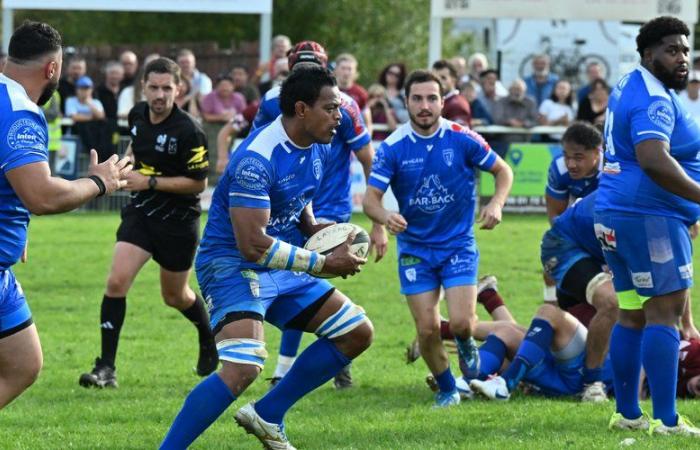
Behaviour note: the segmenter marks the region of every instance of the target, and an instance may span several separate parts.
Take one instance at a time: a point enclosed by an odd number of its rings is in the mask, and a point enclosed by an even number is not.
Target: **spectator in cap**
[[[85,150],[93,149],[97,150],[100,161],[104,161],[112,155],[114,151],[105,119],[105,113],[103,105],[99,100],[92,97],[93,89],[93,81],[89,76],[83,75],[75,81],[76,95],[68,98],[65,103],[65,116],[73,119],[72,133],[79,136]]]
[[[679,94],[681,102],[685,107],[687,111],[691,114],[698,124],[700,125],[700,71],[696,70],[692,70],[689,74],[689,80],[687,88]]]

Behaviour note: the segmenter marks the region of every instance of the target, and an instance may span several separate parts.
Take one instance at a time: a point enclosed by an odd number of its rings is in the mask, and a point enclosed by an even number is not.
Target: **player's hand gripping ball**
[[[362,227],[348,223],[338,223],[322,229],[310,237],[304,246],[305,249],[325,255],[332,253],[335,248],[344,243],[352,232],[355,232],[355,237],[350,247],[350,253],[361,258],[366,258],[368,254],[370,241],[369,234]],[[327,274],[319,274],[318,277],[323,278],[333,278],[337,275]]]

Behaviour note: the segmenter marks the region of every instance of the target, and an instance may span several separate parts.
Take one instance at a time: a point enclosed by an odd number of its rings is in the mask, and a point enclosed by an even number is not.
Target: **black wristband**
[[[106,192],[106,187],[104,183],[100,177],[96,175],[94,175],[87,177],[90,179],[95,182],[95,183],[98,187],[99,191],[99,193],[97,197],[103,196]]]

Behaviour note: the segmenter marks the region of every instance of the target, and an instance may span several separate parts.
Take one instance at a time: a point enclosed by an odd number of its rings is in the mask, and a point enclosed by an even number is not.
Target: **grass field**
[[[165,307],[160,299],[157,266],[150,262],[140,275],[130,293],[117,361],[119,390],[85,390],[76,383],[81,372],[89,370],[99,349],[99,306],[110,261],[118,214],[74,214],[32,219],[28,264],[15,266],[34,315],[43,344],[45,365],[39,381],[0,414],[0,449],[156,449],[189,390],[200,380],[191,371],[196,359],[195,329],[176,311]],[[640,434],[607,432],[606,425],[614,404],[588,405],[572,399],[552,400],[518,395],[508,403],[491,404],[479,399],[448,410],[431,410],[433,397],[423,381],[427,371],[422,361],[406,366],[403,351],[414,335],[411,318],[397,287],[395,244],[392,240],[388,257],[379,264],[369,263],[358,277],[338,281],[337,286],[366,309],[376,328],[375,344],[354,363],[355,388],[337,393],[329,383],[299,402],[285,418],[291,443],[301,449],[470,449],[619,448],[623,438],[636,438],[632,448],[699,448],[700,442],[684,438],[651,438]],[[546,218],[508,216],[496,231],[476,233],[481,253],[481,274],[492,273],[500,277],[499,289],[520,324],[528,324],[542,296],[538,254],[539,239],[546,226]],[[267,326],[269,361],[260,379],[192,446],[198,449],[258,449],[259,443],[236,426],[232,417],[239,406],[264,394],[275,363],[279,332]],[[679,411],[700,421],[700,402],[680,402]],[[367,226],[361,217],[355,219]]]

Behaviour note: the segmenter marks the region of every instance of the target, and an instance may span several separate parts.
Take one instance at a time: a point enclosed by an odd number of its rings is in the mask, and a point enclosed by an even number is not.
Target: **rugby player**
[[[363,310],[325,280],[311,276],[320,273],[347,276],[357,273],[366,260],[348,252],[353,236],[327,256],[301,248],[304,238],[328,225],[315,223],[310,203],[321,183],[328,158],[332,157],[329,144],[341,119],[341,97],[334,78],[324,67],[312,66],[294,70],[282,86],[279,97],[282,115],[266,127],[255,130],[235,152],[214,193],[207,223],[196,261],[196,271],[201,288],[211,309],[211,325],[215,334],[222,368],[207,378],[191,391],[162,444],[163,449],[185,449],[240,396],[259,374],[266,358],[262,321],[266,320],[281,329],[291,328],[315,333],[319,338],[303,351],[286,376],[259,400],[243,406],[235,415],[237,423],[260,440],[266,448],[293,449],[285,434],[284,415],[298,400],[333,377],[371,344],[373,329]]]
[[[71,181],[52,177],[48,161],[48,135],[47,123],[41,108],[52,96],[57,87],[62,65],[62,42],[60,34],[48,24],[26,21],[11,35],[7,65],[0,77],[0,204],[0,409],[18,396],[36,380],[43,363],[43,357],[37,330],[23,291],[12,270],[12,266],[18,261],[26,262],[27,248],[27,230],[31,214],[39,215],[60,213],[74,209],[96,197],[111,193],[126,185],[125,178],[132,167],[128,158],[119,159],[115,154],[99,165],[96,150],[91,150],[87,177]]]
[[[475,200],[475,169],[490,171],[495,177],[495,194],[478,216],[483,229],[493,229],[501,220],[501,212],[512,183],[512,171],[478,134],[440,117],[443,105],[442,87],[439,78],[427,71],[415,71],[408,77],[405,89],[410,122],[397,129],[380,146],[376,154],[363,203],[365,213],[375,222],[386,225],[391,233],[397,234],[400,285],[414,319],[422,356],[440,387],[435,403],[436,407],[450,406],[460,402],[446,352],[440,338],[440,319],[438,301],[441,285],[445,288],[451,331],[455,337],[459,353],[468,371],[478,372],[479,360],[476,344],[472,336],[477,322],[475,310],[477,291],[476,287],[479,254],[475,243],[473,231]],[[400,213],[387,211],[382,204],[382,196],[390,185],[399,203]]]
[[[198,330],[199,354],[196,371],[199,376],[205,376],[216,370],[218,359],[205,305],[201,297],[189,287],[188,281],[199,236],[200,208],[199,195],[206,187],[209,163],[206,137],[200,125],[189,115],[178,108],[174,101],[180,81],[180,70],[175,62],[166,58],[159,58],[147,64],[143,76],[145,101],[135,105],[130,112],[128,118],[132,141],[127,152],[134,160],[135,169],[129,176],[125,189],[132,192],[131,202],[122,209],[120,226],[117,231],[112,264],[100,310],[101,352],[91,372],[81,374],[79,384],[84,387],[118,387],[115,362],[120,333],[125,319],[127,293],[140,270],[151,258],[160,265],[161,294],[165,303],[181,312]]]
[[[642,64],[633,71],[623,76],[612,91],[605,117],[605,162],[597,194],[595,209],[596,232],[602,244],[606,261],[611,271],[620,309],[619,318],[611,334],[610,355],[614,372],[616,411],[610,421],[611,428],[645,429],[651,434],[680,434],[700,437],[700,430],[677,412],[675,399],[678,368],[679,334],[676,325],[685,309],[693,274],[691,242],[687,227],[693,224],[700,215],[700,162],[697,157],[700,146],[700,129],[679,100],[675,90],[685,88],[688,81],[689,30],[685,23],[673,17],[658,17],[642,25],[636,40]],[[642,365],[649,382],[654,417],[650,418],[640,409],[638,390]]]
[[[312,203],[314,215],[319,223],[349,222],[352,212],[350,169],[351,154],[362,164],[366,180],[368,179],[374,153],[369,134],[364,123],[359,107],[354,99],[341,91],[341,101],[340,110],[342,117],[336,133],[331,143],[333,156],[324,169],[324,177]],[[277,364],[271,380],[271,385],[275,384],[286,374],[296,358],[302,336],[301,330],[287,329],[282,334]],[[328,58],[323,46],[313,41],[300,41],[290,50],[288,56],[289,70],[310,65],[319,65],[326,68]],[[279,87],[275,87],[266,93],[261,103],[253,123],[254,130],[266,125],[280,116]],[[384,227],[374,223],[370,233],[371,247],[376,248],[376,261],[380,260],[386,252],[388,240]],[[334,381],[336,388],[341,389],[353,386],[349,365],[336,376]]]

